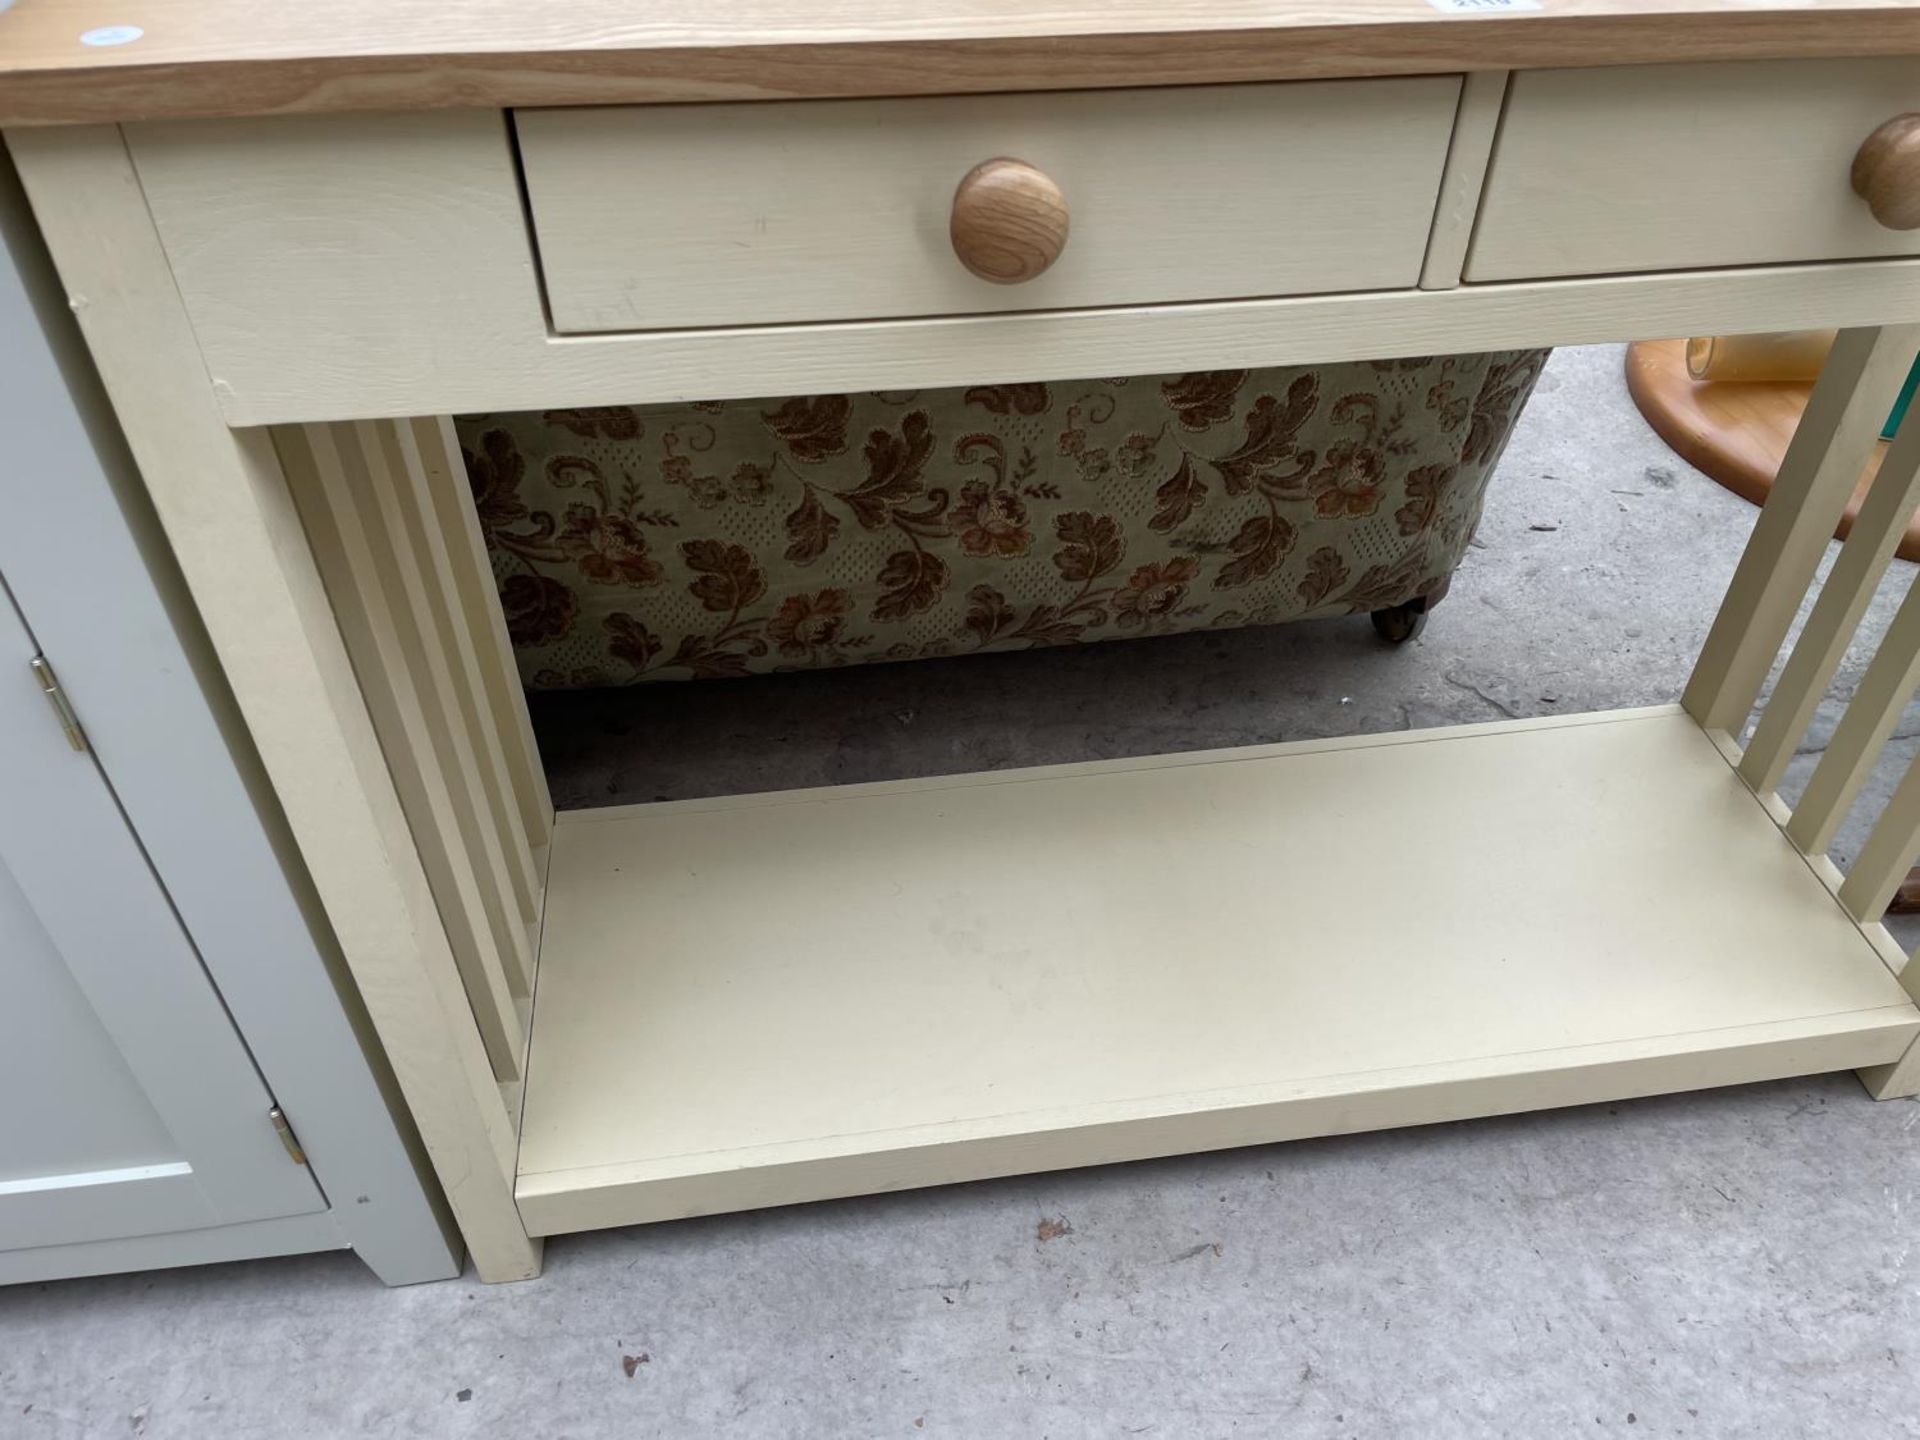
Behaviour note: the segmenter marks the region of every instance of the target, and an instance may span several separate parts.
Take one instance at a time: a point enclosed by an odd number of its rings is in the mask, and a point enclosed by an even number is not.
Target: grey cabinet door
[[[326,1204],[307,1167],[293,1161],[269,1120],[271,1098],[92,755],[71,749],[30,668],[36,645],[5,587],[0,583],[0,1251],[170,1232],[319,1211]]]

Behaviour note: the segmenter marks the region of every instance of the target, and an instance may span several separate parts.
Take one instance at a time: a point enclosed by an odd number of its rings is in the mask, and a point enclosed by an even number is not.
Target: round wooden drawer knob
[[[973,274],[992,283],[1013,284],[1031,280],[1046,271],[1060,256],[1068,240],[1069,218],[1066,201],[1058,186],[1040,170],[1017,159],[995,158],[978,165],[961,180],[953,200],[950,229],[952,246],[959,260]]]
[[[1876,222],[1895,231],[1920,229],[1920,114],[1909,113],[1893,118],[1874,131],[1861,146],[1852,164],[1851,177],[1853,190],[1865,200]]]

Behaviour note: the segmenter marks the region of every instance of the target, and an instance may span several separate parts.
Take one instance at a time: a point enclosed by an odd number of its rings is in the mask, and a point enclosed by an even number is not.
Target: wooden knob
[[[1920,114],[1910,113],[1894,117],[1875,130],[1860,147],[1852,164],[1851,175],[1853,190],[1865,200],[1876,222],[1895,231],[1920,229]]]
[[[958,259],[973,274],[992,283],[1013,284],[1031,280],[1046,271],[1062,253],[1069,235],[1069,214],[1063,193],[1047,175],[1023,161],[998,157],[978,165],[961,180],[953,200],[950,228],[951,242]]]

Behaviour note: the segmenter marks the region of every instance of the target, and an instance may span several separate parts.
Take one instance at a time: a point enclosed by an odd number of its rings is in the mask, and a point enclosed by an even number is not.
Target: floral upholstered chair
[[[463,416],[456,423],[522,674],[532,688],[603,686],[667,678],[703,678],[1062,644],[1368,611],[1388,639],[1407,639],[1444,591],[1476,525],[1490,474],[1548,353],[1535,351],[1054,383]]]

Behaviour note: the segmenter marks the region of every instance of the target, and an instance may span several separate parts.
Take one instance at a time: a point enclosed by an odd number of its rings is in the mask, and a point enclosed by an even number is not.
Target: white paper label
[[[1464,14],[1518,12],[1536,12],[1544,9],[1542,0],[1428,0],[1429,5],[1437,11],[1450,14]]]

